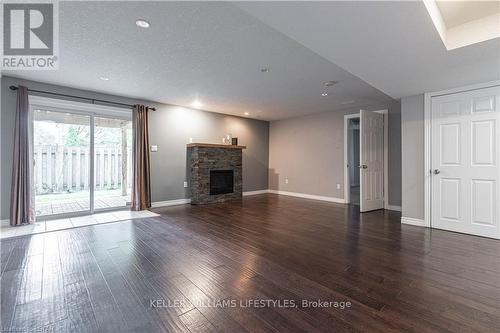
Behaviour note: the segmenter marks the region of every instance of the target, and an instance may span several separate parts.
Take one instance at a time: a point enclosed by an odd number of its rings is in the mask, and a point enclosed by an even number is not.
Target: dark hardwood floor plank
[[[71,277],[74,274],[67,274],[71,276],[68,280],[76,283],[79,281],[84,281],[97,325],[99,330],[105,332],[114,332],[125,331],[129,329],[125,321],[126,316],[121,312],[104,276],[93,253],[91,252],[85,237],[81,232],[86,228],[72,230],[68,234],[67,239],[73,246],[66,248],[73,254],[71,255],[76,264],[75,268],[79,270],[81,279]]]
[[[0,277],[4,271],[11,254],[13,249],[15,246],[18,239],[19,238],[10,238],[6,239],[2,239],[0,243]]]
[[[30,246],[29,246],[31,238],[29,237],[18,237],[17,241],[11,250],[11,253],[5,266],[4,272],[12,270],[17,270],[23,268],[27,261],[30,250]]]
[[[95,332],[99,330],[99,326],[96,320],[93,308],[84,279],[79,281],[65,285],[65,302],[67,313],[66,327],[69,332]]]
[[[127,313],[131,311],[135,311],[143,314],[143,320],[148,322],[151,327],[150,329],[156,331],[179,332],[188,332],[187,328],[179,318],[175,310],[168,307],[158,307],[152,306],[152,301],[161,299],[161,295],[156,292],[147,279],[133,263],[136,256],[131,256],[130,252],[123,252],[122,248],[117,248],[109,249],[108,252],[121,274],[126,284],[125,288],[133,294],[129,298],[135,306],[135,310],[127,309]],[[115,281],[121,278],[115,277]],[[125,292],[121,291],[122,295]]]
[[[17,293],[16,304],[22,304],[42,298],[42,297],[44,258],[43,254],[37,254],[39,255],[28,256],[26,264],[23,270],[22,279],[19,284]]]
[[[188,311],[180,316],[181,321],[185,324],[189,331],[193,333],[204,332],[217,332],[216,328],[208,321],[198,309],[194,308],[194,309]]]
[[[128,285],[118,269],[114,268],[114,264],[105,249],[92,248],[92,253],[98,266],[96,274],[102,274],[103,279],[101,282],[101,276],[97,277],[95,282],[86,282],[90,291],[94,289],[104,293],[100,295],[96,295],[96,299],[92,303],[95,309],[98,306],[102,308],[102,311],[95,310],[96,318],[99,313],[102,317],[98,319],[100,327],[110,324],[106,322],[111,316],[115,321],[112,326],[123,326],[122,330],[141,331],[153,331],[157,326],[144,310],[142,303],[137,298]],[[108,294],[107,298],[102,296]]]
[[[214,302],[221,301],[210,297],[195,285],[188,278],[181,274],[171,277],[171,282],[189,299],[192,304],[196,305],[198,310],[216,326],[219,328],[224,323],[224,327],[220,331],[228,331],[229,328],[237,328],[242,327],[241,333],[245,331],[251,332],[275,332],[275,329],[266,322],[255,315],[254,311],[247,311],[244,309],[238,307],[218,308],[207,306]]]
[[[12,320],[14,316],[17,301],[17,297],[19,290],[19,286],[21,285],[24,272],[24,269],[13,270],[5,271],[2,275],[0,279],[1,295],[0,299],[1,303],[0,313],[1,317],[1,327],[3,331],[8,331],[11,327]]]
[[[18,330],[22,329],[26,331],[32,331],[38,327],[43,326],[50,326],[50,325],[67,318],[67,312],[65,304],[64,295],[60,294],[58,295],[51,295],[26,303],[16,305],[15,312],[11,327],[12,330]]]

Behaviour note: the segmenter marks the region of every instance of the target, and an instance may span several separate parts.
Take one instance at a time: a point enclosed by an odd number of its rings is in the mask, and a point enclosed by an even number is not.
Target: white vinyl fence
[[[34,148],[34,183],[36,195],[45,194],[67,192],[76,192],[84,190],[89,190],[90,182],[90,150],[86,147],[67,147],[55,145],[36,145]],[[95,185],[95,190],[111,190],[122,189],[122,182],[124,182],[125,188],[131,186],[132,162],[131,148],[127,148],[126,158],[122,160],[122,150],[115,147],[96,146],[94,163]]]

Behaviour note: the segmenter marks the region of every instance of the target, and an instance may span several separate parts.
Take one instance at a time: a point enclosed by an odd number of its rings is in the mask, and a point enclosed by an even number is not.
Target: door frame
[[[350,114],[344,115],[344,169],[343,167],[344,175],[344,200],[346,204],[350,204],[350,183],[349,166],[348,168],[349,160],[349,137],[348,132],[349,120],[352,119],[360,118],[360,113],[356,113],[354,114]],[[389,114],[388,109],[383,109],[381,110],[371,111],[373,112],[380,113],[384,115],[384,209],[389,209],[390,207],[388,200],[388,119]]]
[[[94,164],[94,130],[94,121],[95,117],[112,118],[127,120],[132,121],[132,110],[127,108],[110,106],[106,105],[58,99],[34,95],[29,95],[29,103],[30,113],[35,107],[45,108],[49,108],[55,112],[69,113],[79,115],[89,116],[90,135],[89,160],[89,210],[67,213],[48,215],[42,216],[43,220],[48,220],[75,217],[110,211],[129,210],[130,206],[95,209],[94,197],[95,193]],[[33,126],[33,119],[31,121]]]
[[[423,169],[424,177],[424,218],[422,226],[432,228],[432,181],[431,177],[432,155],[432,110],[431,106],[432,98],[435,97],[482,89],[500,86],[500,80],[497,80],[471,85],[433,92],[424,93],[424,171]]]

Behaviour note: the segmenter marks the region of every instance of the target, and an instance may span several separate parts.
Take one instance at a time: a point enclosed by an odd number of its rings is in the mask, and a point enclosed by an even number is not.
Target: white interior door
[[[363,212],[384,208],[384,114],[369,111],[361,110],[360,117],[360,182],[360,211]]]
[[[490,88],[434,97],[431,102],[432,142],[432,171],[432,186],[431,227],[476,235],[495,238],[500,238],[499,226],[500,208],[498,195],[500,191],[500,170],[499,165],[500,147],[498,133],[500,118],[500,87]]]

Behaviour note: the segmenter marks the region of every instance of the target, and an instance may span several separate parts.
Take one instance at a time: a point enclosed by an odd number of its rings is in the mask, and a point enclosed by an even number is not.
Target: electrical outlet
[[[184,181],[184,188],[187,188],[188,186],[188,182],[186,181]]]
[[[337,189],[341,189],[341,186],[338,182],[336,186]]]
[[[285,178],[285,184],[288,184],[289,183],[289,179],[287,178]]]
[[[151,152],[157,152],[158,150],[158,146],[156,145],[151,145]]]

